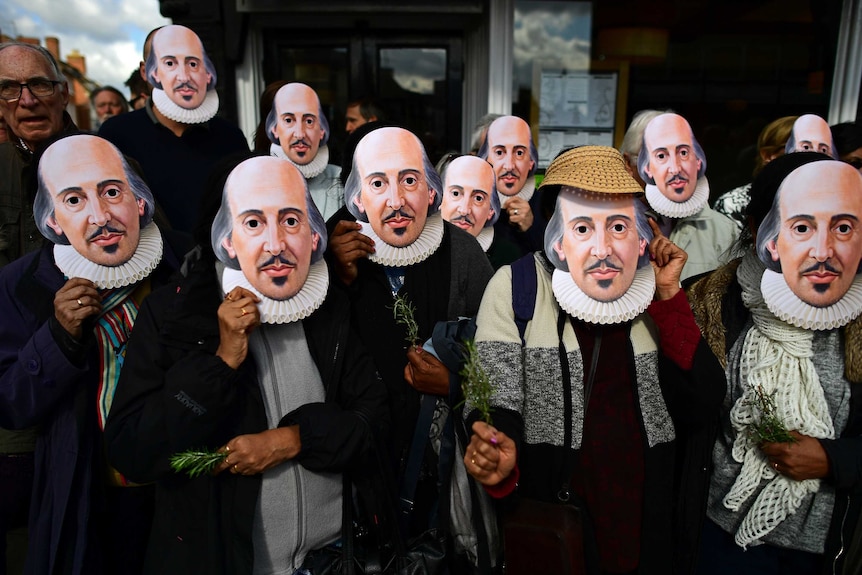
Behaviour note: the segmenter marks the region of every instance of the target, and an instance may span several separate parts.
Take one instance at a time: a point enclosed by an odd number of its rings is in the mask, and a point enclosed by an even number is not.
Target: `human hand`
[[[528,202],[522,198],[515,196],[506,201],[504,209],[508,212],[509,222],[522,232],[526,232],[533,225],[534,217],[531,208]]]
[[[663,235],[657,223],[651,217],[648,221],[654,235],[649,245],[650,261],[654,271],[656,280],[656,296],[658,300],[665,300],[670,299],[680,291],[680,279],[683,268],[687,260],[687,253]]]
[[[225,446],[217,451],[228,454],[213,472],[216,475],[228,469],[234,474],[253,475],[261,473],[295,457],[301,451],[301,442],[298,425],[265,430],[261,433],[241,435],[234,438],[227,442]]]
[[[789,432],[797,440],[793,442],[767,443],[760,444],[760,449],[767,457],[771,465],[777,472],[790,478],[799,481],[806,479],[824,478],[829,475],[829,464],[827,455],[820,442],[815,438],[804,435],[796,431]]]
[[[248,336],[260,323],[260,314],[256,304],[261,300],[250,291],[241,287],[236,287],[228,293],[218,309],[218,315],[220,342],[215,354],[232,368],[237,369],[246,358],[248,351]]]
[[[335,259],[335,272],[339,279],[346,285],[351,285],[358,275],[356,263],[359,259],[366,257],[374,252],[374,241],[359,231],[363,228],[359,223],[343,220],[337,223],[329,239],[328,247]]]
[[[449,394],[449,369],[432,354],[418,346],[412,345],[407,350],[408,363],[404,369],[404,378],[413,388],[422,393],[444,396]]]
[[[496,485],[508,477],[515,467],[517,451],[514,441],[505,434],[497,430],[483,421],[476,421],[472,427],[473,433],[470,442],[465,451],[464,464],[467,471],[483,485],[492,486]]]
[[[76,340],[81,340],[83,335],[83,324],[87,319],[98,315],[102,309],[102,299],[94,283],[82,278],[71,278],[56,292],[54,300],[54,314],[61,327]]]

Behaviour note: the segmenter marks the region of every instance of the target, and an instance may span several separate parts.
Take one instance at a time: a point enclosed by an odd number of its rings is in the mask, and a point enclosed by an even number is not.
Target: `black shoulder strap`
[[[527,324],[533,318],[537,291],[537,278],[534,255],[530,253],[522,257],[511,264],[512,280],[512,304],[515,322],[518,328],[523,346],[525,343],[524,336]]]

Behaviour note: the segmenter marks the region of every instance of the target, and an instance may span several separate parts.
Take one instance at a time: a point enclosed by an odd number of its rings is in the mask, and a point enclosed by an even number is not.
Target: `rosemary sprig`
[[[192,449],[171,455],[170,462],[171,466],[176,472],[185,473],[192,478],[211,472],[214,468],[226,458],[228,454],[225,452],[215,452],[207,450],[197,450]]]
[[[759,413],[760,417],[750,425],[748,430],[749,436],[755,443],[793,443],[797,440],[792,436],[781,419],[777,416],[774,394],[767,394],[760,385],[754,389],[754,397],[752,401],[754,407]]]
[[[463,366],[459,373],[462,379],[462,389],[465,399],[475,406],[479,411],[484,421],[492,426],[491,409],[490,404],[494,389],[489,377],[480,363],[474,339],[469,339],[464,341],[463,345],[465,353]]]
[[[419,326],[415,319],[415,308],[411,302],[403,295],[397,295],[394,301],[393,310],[394,318],[397,324],[405,325],[407,334],[405,340],[412,345],[417,345],[419,338]]]

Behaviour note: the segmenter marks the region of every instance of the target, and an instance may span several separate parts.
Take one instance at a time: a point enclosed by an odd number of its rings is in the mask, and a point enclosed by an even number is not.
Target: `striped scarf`
[[[148,292],[150,282],[146,281],[121,288],[103,291],[103,309],[98,319],[95,330],[99,351],[101,377],[99,382],[97,411],[100,429],[104,430],[106,420],[110,409],[125,357],[126,345],[138,312],[139,304],[131,295],[145,284]]]

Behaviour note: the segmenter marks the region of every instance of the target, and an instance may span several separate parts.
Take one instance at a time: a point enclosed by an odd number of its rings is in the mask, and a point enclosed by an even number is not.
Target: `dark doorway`
[[[344,116],[347,103],[356,98],[365,96],[374,98],[386,112],[388,121],[405,127],[416,133],[424,143],[433,164],[446,152],[460,148],[463,53],[460,33],[422,33],[411,30],[396,34],[392,31],[350,30],[303,31],[279,29],[264,31],[265,58],[263,68],[266,84],[279,79],[306,83],[317,91],[330,126],[331,162],[340,162],[340,151],[346,134]]]

